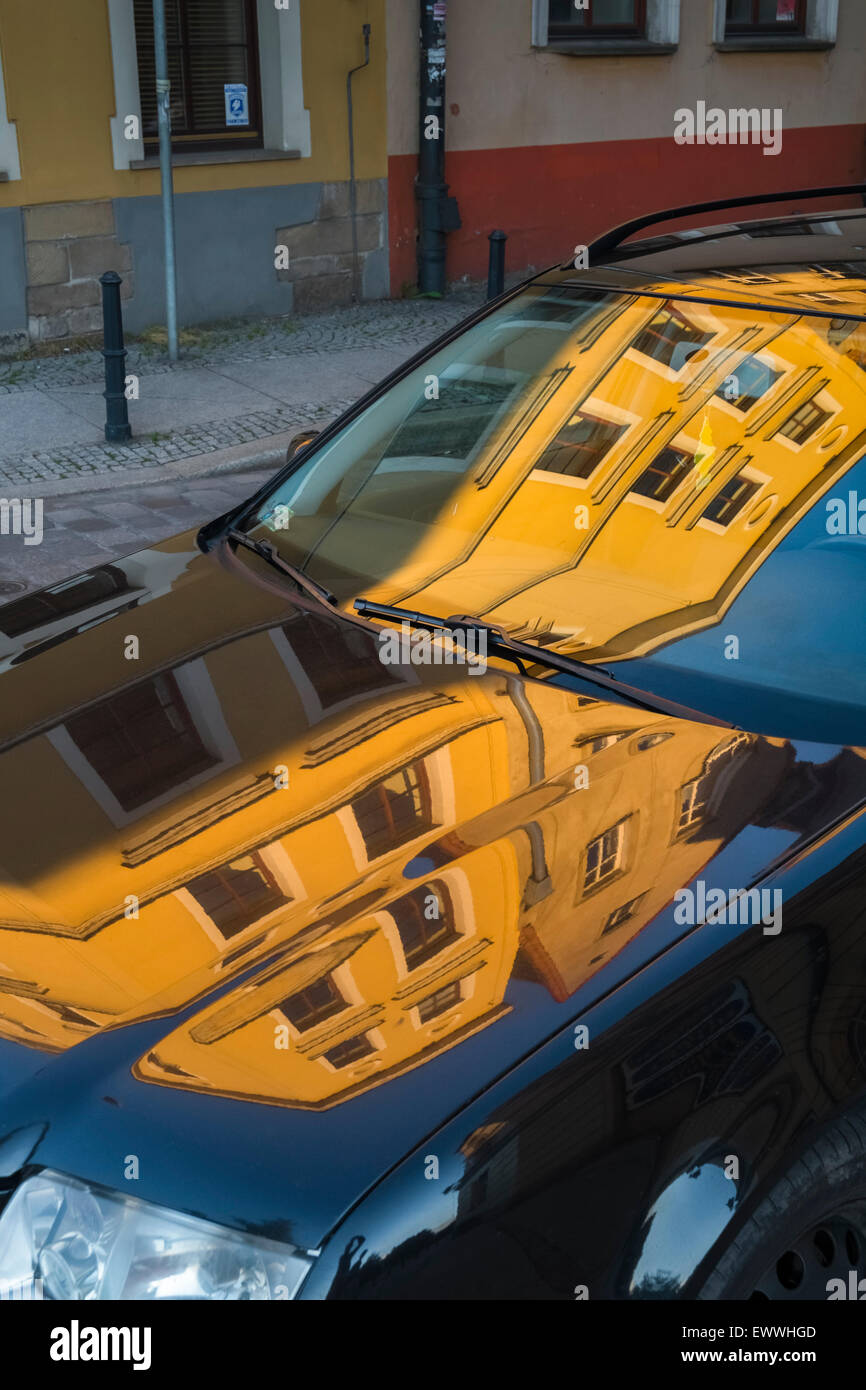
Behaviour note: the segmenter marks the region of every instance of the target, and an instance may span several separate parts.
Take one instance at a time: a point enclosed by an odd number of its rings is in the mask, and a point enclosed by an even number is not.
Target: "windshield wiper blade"
[[[337,597],[323,585],[307,576],[304,572],[282,557],[276,547],[267,541],[253,538],[244,532],[231,527],[226,533],[227,538],[250,550],[275,568],[289,577],[304,590],[319,600],[336,607],[338,601]]]
[[[485,633],[488,651],[513,661],[523,675],[527,666],[538,665],[570,675],[577,676],[636,706],[677,718],[729,728],[737,727],[724,720],[703,713],[624,683],[604,669],[538,646],[521,642],[509,636],[502,628],[471,615],[453,615],[443,618],[366,599],[361,598],[354,600],[354,609],[363,616],[408,623],[412,626],[429,630],[472,631]]]

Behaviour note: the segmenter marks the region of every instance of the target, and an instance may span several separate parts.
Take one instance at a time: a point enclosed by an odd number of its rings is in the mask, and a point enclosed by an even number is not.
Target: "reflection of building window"
[[[458,937],[454,922],[452,905],[444,886],[439,884],[426,884],[387,906],[387,910],[396,922],[408,970],[415,969],[437,954]]]
[[[646,0],[586,0],[586,4],[578,9],[571,0],[549,0],[548,36],[551,40],[608,37],[644,37],[646,30]]]
[[[432,821],[429,786],[423,763],[417,762],[399,770],[355,799],[351,805],[370,858],[377,857],[414,839],[432,827]]]
[[[719,745],[706,757],[701,775],[683,784],[680,790],[680,805],[675,838],[687,834],[695,825],[706,820],[712,791],[718,780],[728,776],[737,759],[747,746],[748,740],[745,735],[738,735]]]
[[[615,877],[622,867],[626,821],[622,820],[602,833],[588,844],[586,852],[586,865],[584,879],[584,889],[597,887]]]
[[[393,684],[401,682],[401,676],[381,661],[376,643],[362,631],[340,629],[339,637],[346,654],[346,660],[335,659],[335,639],[338,635],[330,624],[313,623],[305,619],[284,624],[282,630],[324,710],[353,697],[381,691]]]
[[[425,1023],[443,1014],[462,1000],[459,980],[443,987],[421,1000],[417,1006],[421,1022]]]
[[[701,331],[688,322],[684,317],[675,311],[663,309],[638,333],[631,345],[633,349],[665,365],[675,371],[679,371],[693,353],[712,339],[713,334]]]
[[[584,756],[596,754],[613,745],[628,736],[629,731],[618,731],[606,734],[601,734],[591,738],[582,740],[576,740],[574,746]]]
[[[225,937],[230,938],[287,900],[259,854],[253,853],[229,862],[199,876],[184,885]]]
[[[724,527],[730,524],[760,489],[761,484],[741,474],[737,474],[726,482],[712,499],[702,514],[703,518]]]
[[[189,150],[262,145],[257,32],[255,0],[168,0],[165,6],[169,76],[171,83],[171,121],[173,146]],[[154,54],[152,0],[135,0],[134,7],[142,123],[146,149],[158,140]],[[247,124],[230,124],[226,106],[225,84],[243,84],[247,94]]]
[[[611,932],[634,916],[645,894],[641,894],[623,904],[612,912],[606,920],[602,935]]]
[[[805,35],[806,8],[805,0],[726,0],[725,37],[756,35]]]
[[[133,809],[179,786],[194,775],[214,765],[217,760],[208,752],[193,722],[173,675],[167,673],[140,683],[67,719],[64,725],[69,736],[126,812]]]
[[[362,1033],[352,1038],[340,1043],[324,1054],[326,1060],[335,1068],[344,1068],[372,1054],[375,1050],[366,1034]]]
[[[347,1007],[346,1002],[330,975],[313,982],[305,988],[287,997],[277,1006],[300,1032],[311,1028]]]
[[[659,453],[631,486],[631,492],[662,502],[667,501],[693,466],[693,455],[669,445]]]
[[[748,357],[743,360],[717,388],[715,394],[741,411],[746,412],[772,387],[782,374],[754,357]]]
[[[41,591],[4,605],[0,611],[0,631],[11,637],[54,622],[68,615],[84,611],[130,589],[126,574],[116,566],[106,565]]]
[[[831,416],[831,412],[827,411],[816,405],[814,400],[808,400],[801,405],[783,422],[777,433],[800,445],[807,441]]]
[[[677,830],[678,835],[684,833],[704,818],[706,812],[712,780],[712,775],[705,773],[700,777],[684,784],[680,789],[680,807]]]
[[[609,450],[627,429],[628,425],[617,425],[577,411],[568,422],[546,446],[535,466],[544,471],[586,479],[590,476]]]

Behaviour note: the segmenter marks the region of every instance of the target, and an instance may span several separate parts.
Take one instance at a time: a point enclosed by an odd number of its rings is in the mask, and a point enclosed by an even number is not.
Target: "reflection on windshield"
[[[817,596],[838,551],[827,528],[828,506],[855,487],[848,474],[866,451],[866,332],[862,323],[621,293],[563,283],[532,287],[470,329],[397,384],[289,478],[258,515],[286,555],[333,589],[347,607],[357,594],[434,613],[471,612],[504,626],[511,634],[593,662],[647,659],[697,633],[707,633],[717,677],[765,685],[769,659],[758,669],[747,646],[733,666],[723,640],[764,620],[760,570],[807,516],[832,543],[826,556],[815,545],[805,551],[784,621],[786,641],[773,651],[776,690],[797,690],[806,700],[827,698],[820,662],[811,661],[807,628],[823,624],[827,645],[841,633],[840,592],[826,611]],[[863,540],[847,549],[848,575],[859,591]],[[847,683],[864,687],[864,644],[858,641]],[[811,287],[814,271],[789,269],[786,293],[796,297],[797,274]],[[652,668],[625,677],[658,690]],[[664,693],[686,700],[674,679]],[[691,648],[678,665],[690,666]]]

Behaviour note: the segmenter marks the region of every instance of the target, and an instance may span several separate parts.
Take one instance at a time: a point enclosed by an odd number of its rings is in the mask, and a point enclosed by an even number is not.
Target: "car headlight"
[[[247,1235],[45,1170],[21,1183],[0,1217],[0,1297],[43,1298],[54,1300],[267,1300],[292,1299],[312,1264],[311,1255],[293,1248]]]

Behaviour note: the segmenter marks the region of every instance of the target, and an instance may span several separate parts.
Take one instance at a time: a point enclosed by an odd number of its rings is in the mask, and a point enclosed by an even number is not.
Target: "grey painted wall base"
[[[28,318],[26,295],[27,280],[22,210],[16,207],[0,209],[0,351],[14,352],[27,343]]]
[[[225,318],[287,314],[295,307],[292,271],[278,275],[275,265],[276,230],[318,223],[325,195],[332,186],[317,183],[184,194],[175,196],[179,320],[181,325],[202,324]],[[124,305],[124,320],[131,334],[164,320],[164,286],[161,205],[159,197],[115,198],[114,205],[117,241],[131,244],[134,269],[134,294]],[[363,263],[362,293],[366,299],[388,295],[388,257],[383,215],[380,221],[382,244],[367,251]],[[381,179],[381,204],[386,203],[386,181]]]
[[[293,305],[293,286],[276,281],[274,259],[274,228],[314,220],[322,186],[317,184],[180,194],[175,196],[179,320],[182,325],[199,324],[227,317],[273,315],[291,312]],[[134,333],[165,320],[163,235],[160,197],[134,197],[113,200],[118,241],[132,244],[135,275],[135,293],[125,306],[124,318],[127,330]]]

